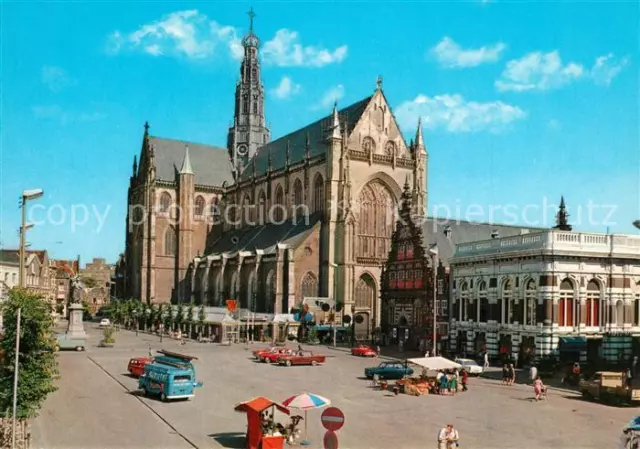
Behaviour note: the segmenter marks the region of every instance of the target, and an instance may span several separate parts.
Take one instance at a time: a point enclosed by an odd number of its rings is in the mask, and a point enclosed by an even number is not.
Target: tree
[[[90,309],[89,305],[87,301],[82,301],[83,319],[85,321],[90,321],[92,317],[91,316]]]
[[[206,314],[204,305],[202,305],[199,310],[198,312],[198,316],[199,334],[202,334],[203,330],[203,327],[205,323],[206,318]]]
[[[190,339],[192,336],[193,325],[195,318],[195,313],[194,309],[195,305],[193,300],[192,300],[189,305],[188,307],[186,320],[188,324],[188,333]]]
[[[184,306],[183,306],[182,302],[180,302],[177,307],[175,315],[174,323],[181,329],[181,325],[183,324],[185,316]]]
[[[94,288],[98,286],[98,285],[97,281],[93,278],[89,277],[81,277],[80,279],[86,288]]]
[[[4,358],[0,362],[0,417],[10,417],[12,412],[15,351],[17,323],[17,311],[21,308],[21,324],[19,354],[19,374],[17,396],[17,419],[24,420],[34,418],[48,395],[57,389],[54,382],[58,375],[58,365],[55,351],[57,343],[53,335],[54,321],[49,302],[42,297],[22,289],[15,288],[10,291],[8,300],[3,303],[0,309],[4,317],[4,337],[0,341],[0,349],[4,354]]]
[[[173,317],[173,311],[170,305],[169,306],[164,308],[164,313],[162,317],[165,330],[168,331],[172,331]]]

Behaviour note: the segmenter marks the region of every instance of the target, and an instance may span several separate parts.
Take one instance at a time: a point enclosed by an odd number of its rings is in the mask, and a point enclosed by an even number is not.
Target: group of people
[[[454,370],[446,372],[442,370],[437,373],[436,382],[437,393],[441,395],[455,395],[460,387],[462,391],[468,391],[468,374],[466,370],[462,369],[462,371]]]
[[[504,365],[502,369],[502,373],[503,385],[512,385],[515,383],[516,377],[516,371],[513,363],[509,364],[504,364]]]

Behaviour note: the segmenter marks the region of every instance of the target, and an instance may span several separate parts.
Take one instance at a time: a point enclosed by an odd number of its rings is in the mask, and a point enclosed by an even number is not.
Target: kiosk
[[[264,416],[266,411],[272,418],[276,408],[284,414],[289,415],[289,410],[285,407],[270,400],[264,397],[258,397],[235,406],[235,411],[246,413],[247,419],[246,449],[283,449],[285,439],[285,435],[269,435],[269,431],[265,429],[265,421]]]

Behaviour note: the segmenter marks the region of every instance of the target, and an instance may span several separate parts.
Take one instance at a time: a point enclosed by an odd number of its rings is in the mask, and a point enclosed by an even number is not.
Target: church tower
[[[259,40],[253,31],[253,22],[255,15],[252,8],[249,13],[250,23],[249,32],[243,39],[244,55],[240,72],[241,76],[236,86],[234,119],[233,126],[229,129],[228,138],[228,151],[233,166],[234,176],[237,179],[259,147],[270,141],[270,133],[266,125],[264,109],[264,87],[261,82],[260,71],[260,65],[258,57]]]

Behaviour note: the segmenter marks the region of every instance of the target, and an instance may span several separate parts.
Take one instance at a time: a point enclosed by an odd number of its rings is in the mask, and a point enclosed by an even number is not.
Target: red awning
[[[257,397],[255,398],[244,402],[236,406],[233,410],[240,412],[246,412],[250,410],[259,413],[272,406],[274,406],[283,413],[289,415],[289,410],[281,404],[276,403],[269,399],[264,397]]]

